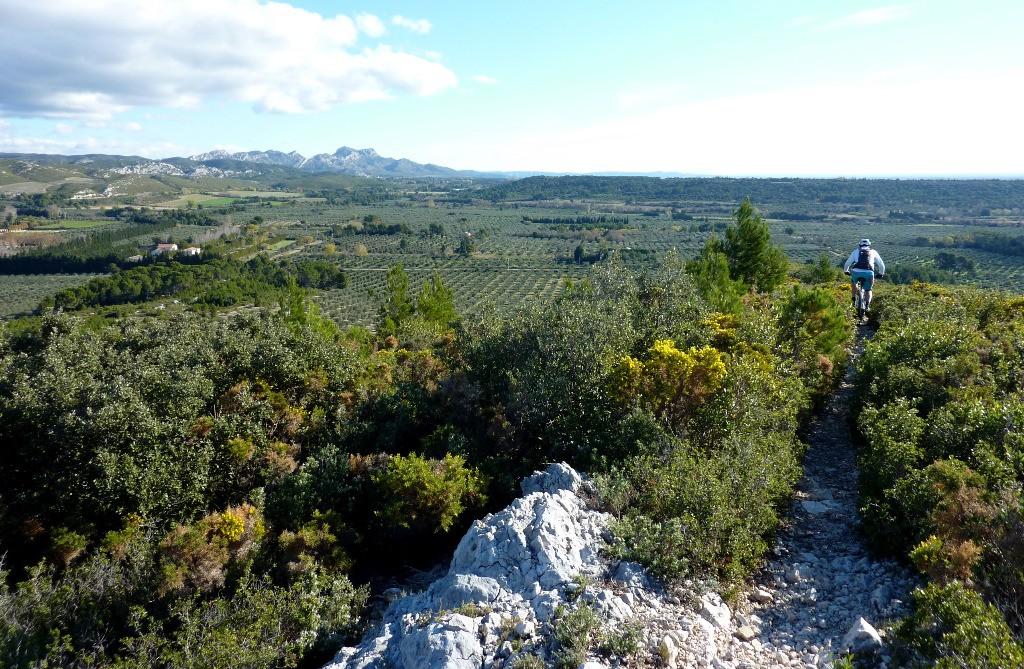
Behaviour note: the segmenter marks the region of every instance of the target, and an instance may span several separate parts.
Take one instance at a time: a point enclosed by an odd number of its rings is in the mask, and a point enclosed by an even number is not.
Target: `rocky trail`
[[[463,538],[446,573],[422,592],[407,595],[396,588],[386,594],[391,602],[377,627],[358,647],[344,648],[330,666],[334,668],[405,667],[476,669],[516,669],[557,664],[558,643],[553,640],[556,611],[561,604],[582,598],[598,613],[609,631],[623,630],[633,623],[644,630],[639,652],[612,662],[594,655],[582,667],[593,669],[609,666],[734,669],[828,667],[850,649],[874,667],[887,667],[889,658],[885,634],[886,621],[905,615],[915,575],[895,562],[873,559],[865,550],[858,533],[857,469],[848,421],[854,371],[852,360],[841,385],[810,429],[804,474],[769,561],[749,590],[731,607],[712,591],[695,600],[668,592],[633,563],[607,561],[599,552],[608,516],[586,508],[586,482],[567,465],[553,465],[523,482],[524,496],[502,511],[477,522]],[[862,328],[855,353],[861,351],[868,333]]]
[[[769,564],[758,577],[747,606],[735,616],[747,641],[733,646],[738,666],[765,667],[827,667],[830,658],[851,646],[877,652],[879,665],[887,664],[887,653],[874,628],[906,613],[910,590],[918,583],[913,572],[890,560],[874,560],[868,555],[858,534],[857,466],[849,428],[849,408],[852,402],[854,369],[852,360],[842,383],[816,421],[808,437],[809,449],[805,459],[805,473],[793,502],[790,518],[781,532]],[[862,351],[866,332],[862,327],[856,353]]]

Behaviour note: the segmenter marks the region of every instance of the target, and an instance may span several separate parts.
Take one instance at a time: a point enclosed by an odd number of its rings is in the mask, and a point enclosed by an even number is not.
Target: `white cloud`
[[[9,132],[5,130],[4,122],[0,120],[0,152],[78,155],[89,153],[103,153],[115,155],[135,155],[157,157],[191,155],[198,151],[169,142],[141,143],[130,141],[103,139],[96,137],[41,137],[19,132]],[[6,127],[15,127],[12,123]]]
[[[74,128],[69,124],[61,123],[55,124],[55,129],[58,134],[64,135],[68,135],[74,133]]]
[[[852,27],[863,27],[893,22],[907,18],[914,13],[908,8],[903,6],[888,6],[854,13],[831,21],[819,27],[819,30],[827,30]]]
[[[472,78],[479,83],[490,85],[495,85],[499,83],[497,79],[486,75],[476,75]]]
[[[430,32],[432,28],[432,24],[426,19],[412,19],[399,15],[392,17],[392,24],[403,27],[413,32],[421,34],[425,34]]]
[[[240,100],[262,111],[301,113],[323,111],[342,104],[405,95],[429,95],[456,86],[456,75],[441,64],[385,46],[359,50],[358,34],[380,35],[384,23],[370,15],[325,17],[284,3],[255,0],[181,0],[160,3],[131,0],[95,0],[87,4],[76,0],[4,0],[0,23],[0,60],[5,66],[0,82],[0,113],[7,116],[69,118],[103,123],[128,108],[142,106],[197,108],[217,99]],[[429,30],[429,22],[422,20],[402,24],[420,31]]]
[[[359,30],[371,37],[380,37],[387,33],[387,28],[380,18],[371,14],[360,14],[355,17],[355,23]]]
[[[117,127],[122,130],[126,132],[136,133],[142,131],[143,127],[140,123],[136,122],[127,122]]]
[[[644,114],[633,114],[579,128],[554,128],[540,133],[534,128],[466,138],[464,144],[439,145],[433,162],[491,170],[519,170],[538,169],[569,172],[626,171],[667,171],[721,175],[807,176],[815,175],[838,176],[1024,174],[1024,134],[1019,132],[1018,110],[1024,105],[1024,91],[1014,84],[1024,78],[1024,71],[1008,71],[983,77],[937,77],[926,80],[877,81],[773,91],[754,95],[716,98],[690,104],[666,106]],[[992,91],[1003,91],[1008,97],[996,105],[978,105],[976,100],[989,98]]]

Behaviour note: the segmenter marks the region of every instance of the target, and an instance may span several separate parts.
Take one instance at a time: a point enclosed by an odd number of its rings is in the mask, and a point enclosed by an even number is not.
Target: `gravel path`
[[[842,383],[812,427],[805,463],[805,474],[798,487],[790,517],[778,539],[769,564],[757,578],[748,603],[734,617],[739,628],[745,624],[753,634],[748,641],[732,645],[735,667],[825,667],[843,648],[844,637],[861,618],[881,630],[886,620],[905,615],[909,592],[917,583],[915,575],[892,560],[876,560],[869,556],[856,529],[859,523],[856,458],[849,430],[849,408],[853,395],[854,366],[851,360]],[[859,354],[871,333],[862,327],[855,354]],[[883,653],[879,665],[887,664]]]

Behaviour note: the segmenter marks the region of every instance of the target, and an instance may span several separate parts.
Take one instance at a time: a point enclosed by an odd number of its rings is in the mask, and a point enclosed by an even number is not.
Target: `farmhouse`
[[[134,255],[126,258],[126,262],[133,263],[140,263],[144,260],[142,255]]]
[[[175,244],[171,243],[160,243],[162,244],[157,244],[155,248],[151,251],[151,255],[159,255],[165,253],[177,252],[179,247]]]
[[[201,247],[187,247],[181,252],[186,256],[199,256],[201,253]]]

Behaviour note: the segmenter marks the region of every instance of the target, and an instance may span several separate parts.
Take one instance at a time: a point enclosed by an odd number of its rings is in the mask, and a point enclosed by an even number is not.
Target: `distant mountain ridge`
[[[515,179],[531,176],[558,176],[568,173],[535,171],[487,172],[471,170],[458,170],[431,163],[423,164],[406,159],[398,159],[381,156],[373,148],[359,149],[340,147],[334,154],[323,153],[307,158],[295,151],[285,153],[277,150],[234,152],[218,150],[191,156],[190,160],[206,164],[222,161],[234,161],[268,165],[281,165],[304,171],[333,173],[367,177],[446,178],[482,178]],[[594,175],[677,177],[696,176],[691,174],[660,172],[601,172]]]
[[[431,163],[423,164],[407,159],[381,156],[374,148],[356,149],[343,146],[332,153],[323,153],[307,157],[295,151],[286,152],[274,150],[232,152],[220,149],[184,157],[151,158],[108,154],[82,154],[76,155],[0,153],[0,160],[25,161],[27,165],[69,165],[90,170],[90,177],[97,171],[109,174],[193,178],[232,178],[251,179],[260,176],[267,177],[292,171],[308,174],[327,174],[368,178],[426,178],[514,180],[532,176],[581,176],[577,173],[538,171],[495,171],[459,170]],[[680,173],[654,172],[600,172],[600,176],[651,176],[660,178],[694,176]]]
[[[207,162],[221,160],[231,160],[261,164],[282,165],[298,168],[307,158],[294,151],[287,153],[273,150],[267,151],[257,151],[237,152],[233,153],[220,149],[192,156],[188,159],[198,162]]]
[[[304,171],[333,173],[365,177],[392,177],[419,178],[439,177],[462,178],[472,177],[483,178],[510,178],[510,174],[458,170],[434,164],[422,164],[406,159],[398,159],[381,156],[373,148],[361,149],[342,147],[332,154],[322,153],[308,158],[294,151],[286,153],[277,150],[234,152],[218,150],[191,156],[189,160],[213,166],[220,161],[234,161],[266,165],[281,165]]]

